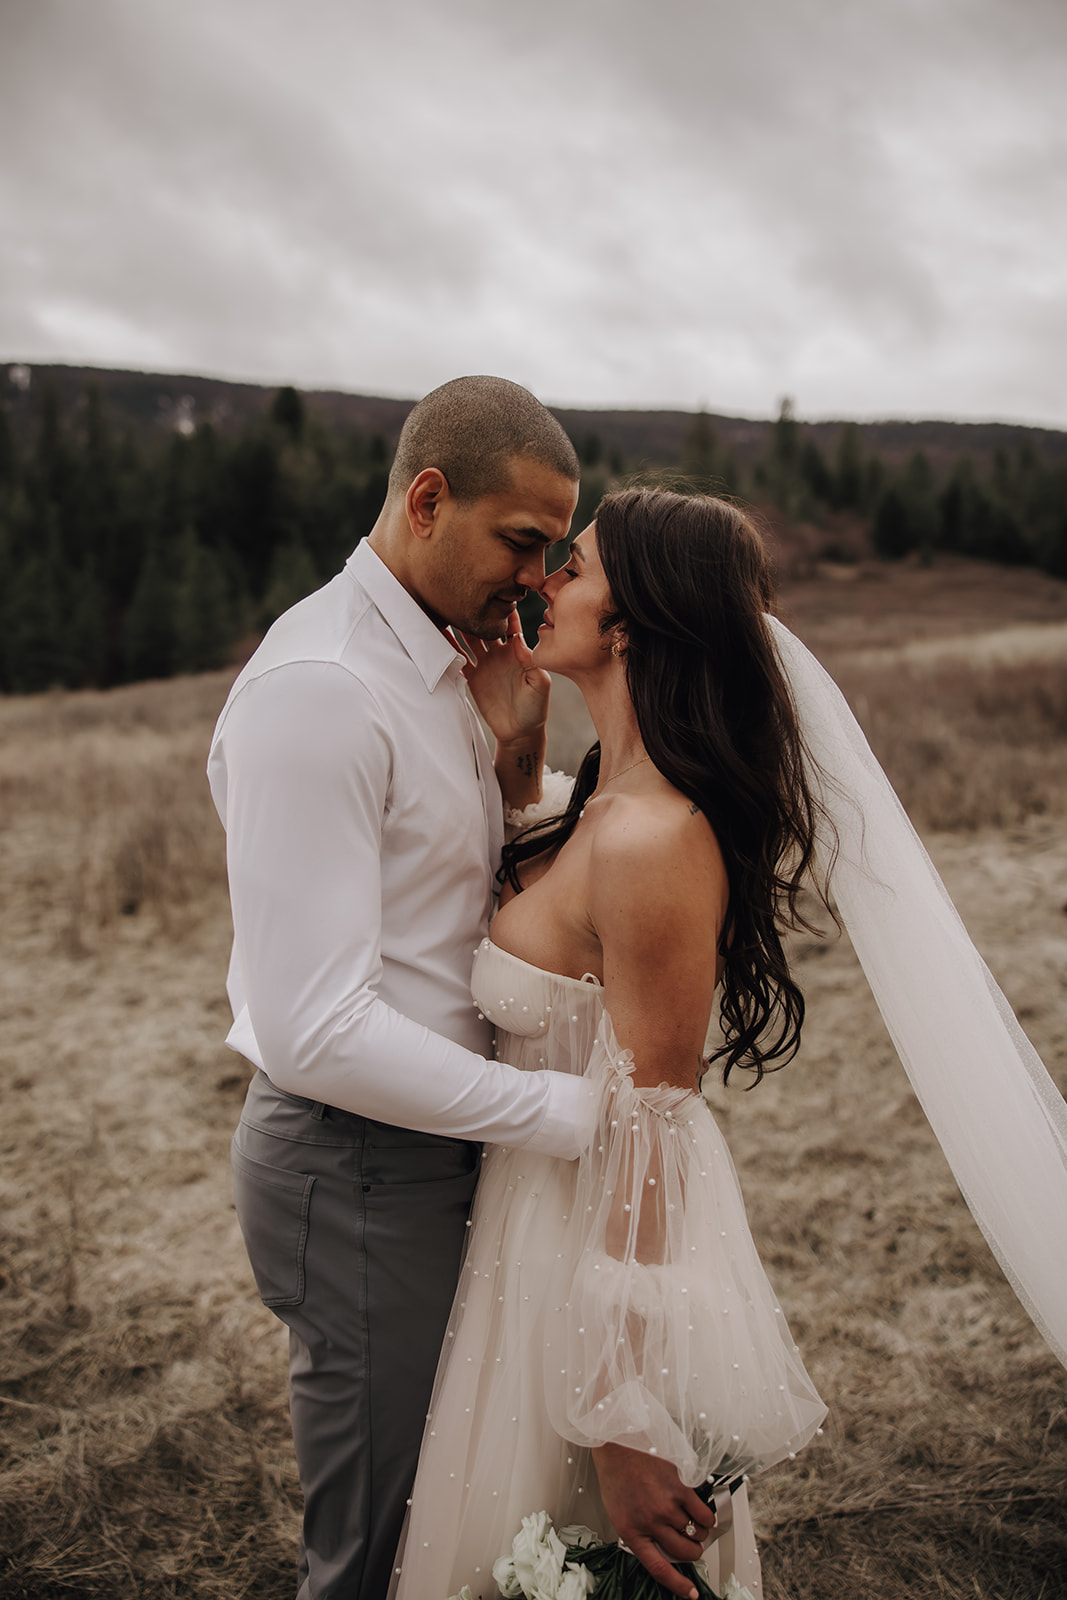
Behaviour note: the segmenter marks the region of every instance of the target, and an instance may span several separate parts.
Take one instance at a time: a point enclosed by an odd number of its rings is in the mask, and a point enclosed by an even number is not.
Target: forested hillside
[[[372,525],[383,501],[393,446],[411,402],[344,395],[309,395],[212,380],[13,366],[0,377],[0,692],[30,692],[55,686],[99,686],[219,667],[293,602],[333,574]],[[872,552],[886,559],[948,551],[1067,575],[1067,434],[999,425],[802,423],[786,401],[773,424],[684,413],[558,412],[584,463],[577,527],[584,525],[604,490],[635,475],[729,492],[768,506],[787,539],[801,529],[803,549],[826,559],[853,560]]]

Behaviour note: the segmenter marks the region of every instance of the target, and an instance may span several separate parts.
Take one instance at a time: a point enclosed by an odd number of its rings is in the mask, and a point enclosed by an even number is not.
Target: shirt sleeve
[[[237,979],[265,1071],[278,1088],[392,1124],[449,1136],[519,1145],[570,1160],[577,1156],[592,1132],[593,1103],[587,1084],[549,1071],[528,1073],[485,1059],[401,1014],[381,1000],[381,838],[392,773],[392,751],[387,729],[370,693],[349,672],[333,663],[290,663],[246,684],[224,713],[212,747],[208,771],[215,802],[225,826]]]

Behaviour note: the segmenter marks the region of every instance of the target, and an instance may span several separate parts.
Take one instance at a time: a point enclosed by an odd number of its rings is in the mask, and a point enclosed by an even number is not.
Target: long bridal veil
[[[976,950],[920,840],[837,686],[806,648],[777,619],[769,618],[781,662],[792,689],[810,760],[809,776],[831,826],[821,829],[820,854],[824,869],[832,861],[831,892],[906,1072],[970,1209],[1009,1281],[1054,1353],[1067,1366],[1067,1105]]]

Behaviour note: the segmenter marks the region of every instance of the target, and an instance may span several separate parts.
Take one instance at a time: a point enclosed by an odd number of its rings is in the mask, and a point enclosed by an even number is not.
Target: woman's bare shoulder
[[[673,791],[664,794],[634,795],[604,811],[592,850],[588,882],[591,920],[603,952],[606,1003],[622,1040],[637,1053],[638,1043],[649,1070],[670,1079],[670,1067],[659,1060],[655,1041],[645,1036],[645,1021],[653,1019],[653,1032],[665,1029],[664,1017],[682,1019],[677,1026],[694,1027],[702,1040],[720,964],[719,943],[729,904],[729,883],[721,852],[705,816]],[[683,1052],[688,1073],[690,1054]],[[666,1029],[673,1039],[675,1023]]]
[[[656,898],[659,892],[675,893],[680,876],[705,890],[714,882],[725,880],[725,867],[718,841],[704,814],[688,798],[672,788],[654,792],[614,797],[597,817],[590,844],[594,879],[627,887],[632,893],[644,889]]]

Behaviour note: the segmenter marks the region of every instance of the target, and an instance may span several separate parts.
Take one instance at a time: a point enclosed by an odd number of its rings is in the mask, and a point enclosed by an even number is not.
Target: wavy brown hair
[[[634,488],[607,495],[595,515],[597,545],[612,597],[599,629],[624,632],[627,681],[644,745],[657,769],[707,816],[723,854],[729,883],[728,911],[719,941],[724,967],[718,996],[724,1043],[708,1060],[722,1061],[724,1082],[738,1062],[755,1070],[755,1082],[796,1055],[804,1016],[804,997],[790,974],[781,939],[785,929],[814,929],[798,908],[798,896],[812,870],[820,806],[807,781],[802,734],[765,615],[774,609],[773,583],[763,540],[746,514],[727,500]],[[501,874],[518,889],[521,863],[565,842],[599,779],[600,747],[596,743],[583,759],[569,805],[562,815],[537,824],[506,846]]]

